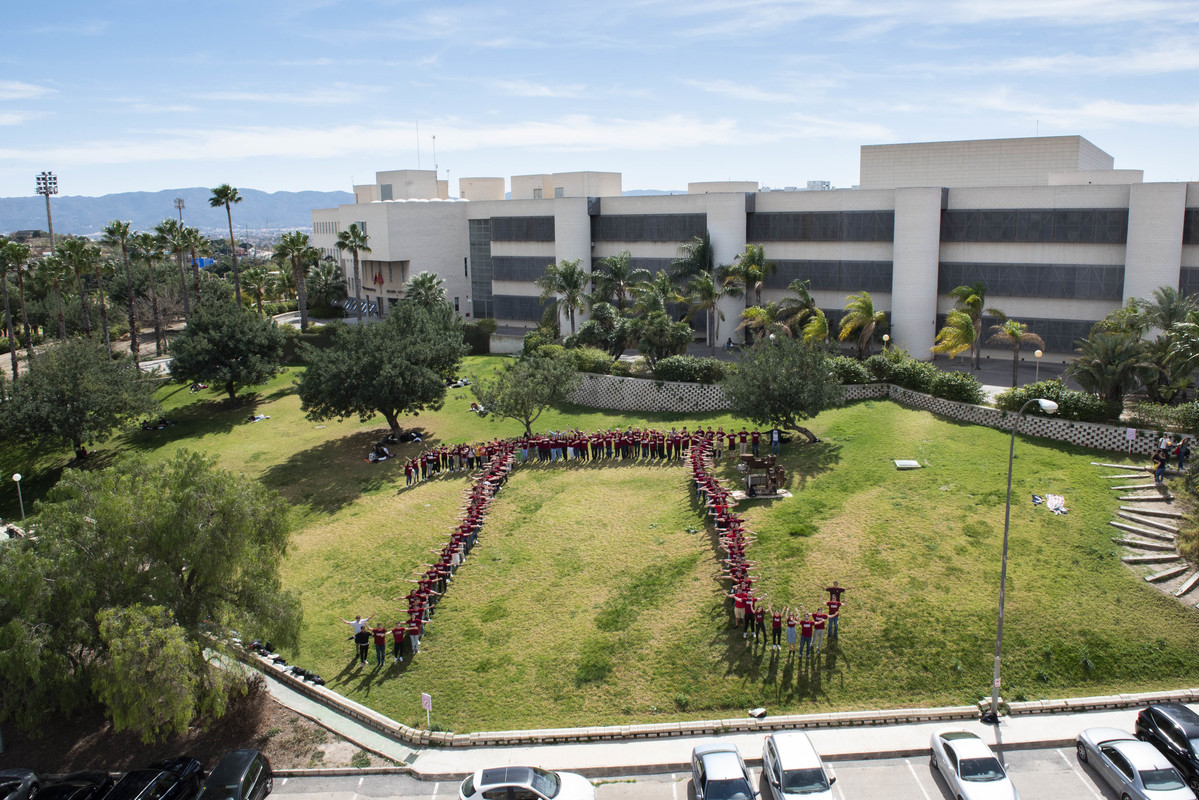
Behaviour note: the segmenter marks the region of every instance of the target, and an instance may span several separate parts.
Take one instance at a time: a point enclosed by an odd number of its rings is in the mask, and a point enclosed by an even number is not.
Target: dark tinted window
[[[536,217],[490,217],[490,241],[528,241],[551,242],[555,240],[554,218],[550,216]]]
[[[1128,210],[1119,208],[1105,209],[1010,209],[942,210],[941,242],[1027,242],[1124,244],[1127,238]]]
[[[613,215],[594,217],[592,237],[594,241],[637,242],[686,242],[697,236],[702,236],[707,231],[706,214],[646,214],[642,215]]]

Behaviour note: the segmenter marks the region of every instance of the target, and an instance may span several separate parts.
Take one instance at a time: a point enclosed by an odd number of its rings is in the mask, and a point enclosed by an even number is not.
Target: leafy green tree
[[[1006,316],[1000,309],[986,308],[986,300],[987,286],[980,281],[970,285],[957,286],[948,295],[955,300],[955,310],[967,315],[973,329],[973,335],[970,339],[969,348],[972,354],[975,370],[981,369],[981,349],[983,341],[983,318],[984,312],[1005,320]],[[954,324],[959,330],[946,334],[946,341],[953,340],[955,344],[963,341],[964,331],[960,330],[961,323],[960,319]],[[959,349],[954,355],[964,351]],[[937,341],[941,341],[940,332]],[[934,348],[934,352],[940,352]]]
[[[36,729],[48,719],[99,701],[119,728],[131,728],[148,741],[168,733],[182,731],[198,716],[219,717],[233,693],[244,688],[244,680],[216,663],[233,635],[268,638],[285,646],[296,643],[301,610],[295,597],[281,589],[279,566],[288,544],[288,507],[277,495],[239,474],[217,469],[212,459],[182,450],[165,464],[131,460],[105,470],[70,470],[36,509],[38,538],[0,548],[0,719]]]
[[[186,284],[186,273],[183,259],[189,248],[188,238],[184,227],[173,218],[167,218],[154,227],[154,232],[158,237],[163,250],[167,255],[176,257],[180,283],[180,295],[182,299],[185,320],[189,320],[191,315],[190,308],[190,300]]]
[[[579,326],[578,332],[565,340],[565,345],[569,348],[588,346],[600,348],[616,359],[628,347],[636,342],[635,321],[621,315],[614,306],[605,302],[599,302],[592,306],[590,319]]]
[[[237,388],[264,383],[279,371],[285,335],[273,322],[244,311],[240,304],[212,303],[203,303],[173,345],[174,354],[170,370],[172,377],[185,381],[223,384],[231,402],[235,401]]]
[[[794,338],[778,338],[774,340],[759,340],[742,357],[737,366],[721,383],[735,414],[748,419],[760,426],[775,426],[796,431],[812,442],[819,441],[814,433],[799,423],[844,400],[844,390],[838,382],[829,358],[823,349]]]
[[[787,290],[790,294],[779,301],[779,321],[784,324],[793,332],[802,330],[807,323],[820,310],[811,292],[810,280],[794,279],[788,286]]]
[[[870,344],[878,327],[886,323],[886,314],[882,311],[875,311],[871,295],[866,290],[846,297],[845,315],[841,318],[838,339],[844,341],[855,336],[859,360],[863,358],[863,353],[869,355]]]
[[[25,277],[31,273],[32,267],[30,260],[30,248],[27,244],[10,241],[3,246],[3,250],[0,254],[11,270],[16,275],[23,324],[24,344],[28,360],[32,362],[34,358],[32,334],[25,295]]]
[[[190,255],[193,275],[193,300],[198,305],[200,301],[200,274],[199,257],[211,255],[212,250],[211,243],[196,227],[184,227],[183,232],[184,245]]]
[[[410,279],[405,287],[404,297],[414,303],[424,308],[429,309],[448,303],[443,280],[435,274],[426,271],[422,271]]]
[[[130,222],[117,220],[111,220],[102,231],[104,243],[120,250],[124,269],[126,288],[126,297],[130,337],[130,353],[133,358],[135,365],[139,363],[138,326],[135,314],[134,302],[135,298],[129,254],[133,235]]]
[[[331,347],[325,350],[305,349],[305,356],[309,365],[297,383],[302,409],[310,420],[344,419],[357,415],[364,423],[377,413],[384,417],[393,433],[400,433],[399,418],[403,415],[439,409],[444,402],[447,380],[454,377],[468,348],[464,341],[462,325],[448,304],[425,308],[403,298],[380,324],[347,326],[337,331]]]
[[[650,278],[648,270],[631,267],[631,253],[625,250],[616,255],[601,259],[592,273],[592,278],[596,287],[592,302],[606,302],[614,300],[616,308],[622,312],[625,310],[628,297],[638,283]]]
[[[363,306],[361,296],[360,253],[370,253],[369,237],[364,230],[359,228],[356,223],[352,223],[347,230],[340,231],[337,235],[336,246],[340,252],[351,252],[353,267],[353,284],[357,313],[357,320],[360,325],[363,319]]]
[[[242,272],[242,282],[250,297],[251,305],[256,308],[259,317],[265,317],[263,305],[264,299],[273,282],[273,278],[270,272],[264,264],[254,264]]]
[[[15,260],[10,254],[9,245],[13,243],[5,237],[0,236],[0,291],[2,289],[6,330],[14,340],[9,342],[9,349],[13,380],[19,379],[17,351],[20,347],[20,341],[11,308],[8,277],[9,272],[13,270]]]
[[[472,384],[472,392],[488,412],[497,418],[512,419],[524,425],[526,435],[531,435],[533,424],[546,409],[567,400],[583,380],[566,352],[551,356],[538,355],[509,364],[500,370],[493,380],[485,380]]]
[[[992,326],[992,335],[987,342],[1005,345],[1011,348],[1013,352],[1012,387],[1016,387],[1018,380],[1018,368],[1019,354],[1023,345],[1032,345],[1038,348],[1044,348],[1044,340],[1037,334],[1029,331],[1027,325],[1011,319],[1006,319],[1000,324]]]
[[[224,207],[227,213],[232,261],[232,267],[234,275],[234,286],[236,302],[240,308],[241,301],[240,275],[237,258],[237,246],[234,234],[231,216],[231,205],[242,202],[238,189],[226,183],[213,188],[209,199],[210,207],[216,208]]]
[[[1081,340],[1077,358],[1067,366],[1066,374],[1086,391],[1096,394],[1106,400],[1122,402],[1124,395],[1132,391],[1145,380],[1151,380],[1156,367],[1148,355],[1146,343],[1134,332],[1117,332],[1105,330],[1099,322],[1091,332],[1088,338]]]
[[[810,344],[826,344],[830,337],[830,330],[827,317],[821,309],[817,307],[803,328],[803,342]]]
[[[756,332],[759,338],[765,338],[772,335],[781,335],[789,337],[793,335],[792,328],[783,318],[783,313],[778,303],[769,302],[764,306],[755,306],[742,311],[742,322],[738,327],[738,331],[743,329]]]
[[[96,282],[100,308],[101,322],[106,348],[111,351],[111,330],[109,324],[105,283],[116,274],[116,263],[109,257],[96,258],[92,263],[94,277]]]
[[[575,324],[575,313],[584,309],[587,297],[586,290],[591,281],[591,276],[581,265],[581,258],[548,265],[545,274],[534,282],[542,290],[541,301],[547,301],[547,312],[552,310],[555,315],[565,314],[569,318],[572,336],[576,331]]]
[[[648,365],[652,368],[660,359],[675,355],[682,355],[693,338],[690,326],[684,322],[672,322],[664,311],[653,311],[643,317],[630,320],[630,331],[636,338],[637,348],[645,357]]]
[[[680,246],[677,257],[673,260],[670,275],[672,281],[681,284],[689,284],[694,278],[704,275],[713,275],[715,268],[715,257],[709,232],[705,231],[702,236],[695,236],[689,241]]]
[[[155,264],[163,258],[159,239],[155,235],[145,232],[140,232],[133,237],[133,247],[137,255],[145,261],[148,272],[149,286],[149,294],[155,339],[155,350],[156,356],[161,357],[165,348],[165,336],[159,309],[157,288],[155,274]]]
[[[724,293],[722,287],[714,278],[710,272],[702,272],[693,276],[687,285],[688,289],[687,301],[690,307],[691,315],[703,312],[707,318],[707,346],[715,346],[718,342],[719,324],[725,317],[723,313],[719,308],[719,302]]]
[[[1,407],[6,430],[12,438],[57,446],[71,445],[78,459],[87,456],[85,445],[102,441],[142,416],[156,412],[158,406],[153,397],[153,387],[144,374],[130,361],[112,358],[110,351],[101,344],[81,339],[71,339],[48,348],[39,356],[38,365],[12,387],[11,397]]]
[[[58,256],[50,256],[40,260],[37,264],[34,273],[38,283],[54,295],[58,326],[58,337],[60,341],[66,341],[66,330],[62,299],[63,285],[64,281],[68,280],[71,270]]]

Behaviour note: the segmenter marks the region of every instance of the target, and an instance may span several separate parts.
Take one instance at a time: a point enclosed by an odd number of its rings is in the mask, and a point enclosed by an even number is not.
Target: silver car
[[[1151,744],[1136,739],[1132,734],[1114,728],[1091,728],[1080,733],[1076,741],[1078,760],[1089,764],[1104,781],[1125,800],[1194,800],[1195,795],[1167,758]]]
[[[762,750],[763,768],[762,774],[772,800],[832,800],[833,795],[831,787],[837,778],[827,776],[822,760],[805,733],[796,731],[766,735]]]
[[[695,800],[755,800],[759,795],[753,788],[749,771],[735,745],[714,742],[695,746],[692,753],[692,765]]]
[[[964,800],[1018,800],[1019,796],[1003,767],[987,745],[975,734],[961,729],[949,729],[935,732],[931,738],[931,766],[939,770],[954,797]]]
[[[595,800],[597,790],[585,777],[574,773],[549,771],[536,767],[509,766],[481,769],[465,779],[459,789],[459,800]]]

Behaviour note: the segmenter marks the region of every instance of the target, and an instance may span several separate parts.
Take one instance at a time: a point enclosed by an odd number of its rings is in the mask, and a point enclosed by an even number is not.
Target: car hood
[[[593,800],[597,794],[595,788],[588,779],[576,773],[560,772],[558,774],[561,780],[561,788],[556,800]]]
[[[1010,780],[1010,779],[986,782],[974,782],[962,781],[963,795],[966,800],[1018,800],[1019,796]]]
[[[788,792],[782,794],[783,800],[833,800],[834,796],[831,786],[829,789],[817,792],[802,793]]]

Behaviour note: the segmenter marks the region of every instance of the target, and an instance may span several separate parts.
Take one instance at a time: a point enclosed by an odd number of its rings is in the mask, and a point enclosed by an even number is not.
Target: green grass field
[[[828,411],[810,422],[823,442],[784,449],[793,499],[742,506],[760,541],[752,548],[766,593],[778,603],[814,605],[822,599],[817,584],[835,579],[849,587],[839,646],[804,664],[745,644],[720,593],[712,536],[690,498],[683,466],[619,462],[518,468],[493,506],[479,543],[436,612],[416,661],[375,671],[351,666],[347,627],[336,618],[373,612],[394,620],[405,581],[444,539],[468,482],[464,476],[443,477],[405,490],[401,461],[375,465],[361,460],[383,424],[307,422],[286,374],[260,390],[256,410],[272,419],[247,425],[248,406],[229,410],[217,395],[170,387],[162,392],[174,427],[130,434],[100,449],[101,464],[135,452],[159,460],[180,446],[208,451],[226,466],[279,490],[294,506],[296,533],[282,574],[305,604],[301,646],[289,659],[319,672],[338,690],[409,725],[424,725],[419,694],[434,694],[434,725],[457,731],[608,724],[739,715],[761,704],[773,713],[972,702],[988,691],[993,653],[1008,438],[1003,432],[955,423],[887,402],[870,401]],[[1002,694],[1011,699],[1111,693],[1194,684],[1199,636],[1196,613],[1147,586],[1123,566],[1106,524],[1117,504],[1089,450],[1025,439],[1016,448]],[[468,411],[468,390],[452,390],[444,409],[410,421],[428,432],[426,442],[470,441],[518,433],[516,424],[480,419]],[[565,407],[539,419],[538,428],[733,423],[729,416],[628,415]],[[1060,517],[1031,505],[1030,494],[1062,493],[1072,513]],[[45,454],[26,487],[49,483],[63,458]],[[491,370],[500,358],[471,358],[466,373]],[[926,468],[898,473],[891,461],[916,457]]]

